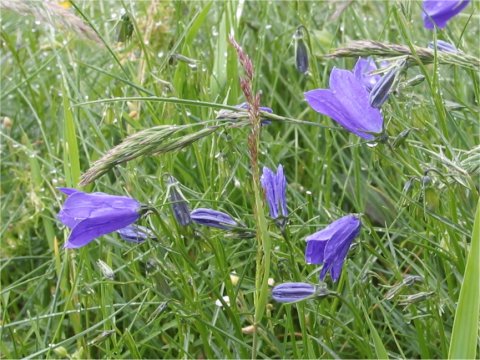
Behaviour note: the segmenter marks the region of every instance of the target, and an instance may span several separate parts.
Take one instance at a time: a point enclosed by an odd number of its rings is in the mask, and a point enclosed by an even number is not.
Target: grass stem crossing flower
[[[381,76],[377,74],[372,74],[372,72],[377,70],[377,66],[371,57],[367,58],[359,58],[356,63],[353,69],[353,72],[356,78],[361,81],[368,92],[370,92],[373,87],[380,80]]]

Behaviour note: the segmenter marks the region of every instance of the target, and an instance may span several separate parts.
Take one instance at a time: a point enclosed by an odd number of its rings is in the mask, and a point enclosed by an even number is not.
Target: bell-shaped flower
[[[203,208],[199,208],[192,211],[190,215],[192,220],[201,225],[206,226],[213,227],[225,230],[231,230],[239,225],[231,216],[225,213],[211,209]]]
[[[435,26],[439,28],[444,28],[447,24],[448,21],[459,13],[469,4],[470,0],[423,0],[423,19],[425,28],[429,29],[433,29]]]
[[[376,137],[373,134],[381,133],[383,129],[383,118],[381,112],[377,109],[371,106],[369,100],[369,92],[365,87],[362,80],[359,80],[351,71],[334,68],[331,73],[329,83],[330,89],[317,89],[306,92],[305,97],[309,105],[316,111],[330,117],[347,130],[367,140],[372,140]]]
[[[329,270],[333,281],[337,281],[340,276],[342,268],[344,262],[351,244],[355,237],[359,234],[361,226],[360,220],[354,215],[347,215],[335,221],[322,230],[311,235],[306,238],[307,244],[305,255],[306,262],[310,264],[324,264],[320,276],[320,280],[324,279]]]
[[[286,178],[285,178],[282,165],[279,165],[277,169],[276,173],[266,167],[263,168],[263,173],[260,180],[263,188],[265,192],[267,201],[269,206],[270,215],[272,219],[277,219],[281,213],[283,217],[288,217],[288,212],[286,204]]]
[[[99,192],[93,193],[87,193],[69,188],[58,188],[68,196],[61,210],[58,215],[58,218],[61,222],[72,230],[70,235],[65,245],[65,248],[78,248],[84,246],[92,241],[96,238],[123,228],[135,222],[140,216],[141,204],[136,200],[132,198],[124,196],[115,196]]]
[[[148,239],[156,239],[155,234],[149,229],[143,226],[132,224],[124,228],[117,230],[117,232],[123,240],[130,242],[139,243],[143,242]]]

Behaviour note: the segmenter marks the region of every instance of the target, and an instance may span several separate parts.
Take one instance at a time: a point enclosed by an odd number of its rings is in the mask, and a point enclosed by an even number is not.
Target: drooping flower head
[[[263,188],[265,192],[267,201],[269,206],[270,215],[273,219],[277,219],[281,213],[284,218],[288,216],[288,212],[286,204],[286,178],[285,178],[282,165],[279,165],[275,174],[271,169],[264,167],[263,169],[263,173],[260,180]]]
[[[211,209],[203,208],[199,208],[192,211],[190,215],[192,220],[201,225],[218,228],[225,230],[230,230],[240,225],[236,221],[231,218],[231,216],[225,213]]]
[[[333,281],[337,281],[340,276],[343,264],[351,244],[355,237],[359,234],[361,226],[360,220],[354,215],[347,215],[333,222],[324,229],[317,232],[311,235],[306,238],[307,244],[305,255],[306,262],[310,264],[324,264],[319,279],[323,280],[329,270]]]
[[[435,26],[439,28],[444,28],[447,24],[448,21],[459,13],[467,6],[470,1],[468,0],[424,0],[423,3],[423,15],[422,13],[425,28],[430,29],[434,29]]]
[[[331,73],[329,83],[330,89],[317,89],[306,92],[305,97],[309,105],[316,111],[330,117],[347,130],[367,140],[372,140],[376,137],[373,134],[381,133],[383,129],[383,117],[379,110],[371,106],[369,100],[369,91],[365,88],[363,80],[359,80],[352,71],[334,68]]]
[[[124,196],[115,196],[99,192],[93,193],[85,193],[75,189],[67,188],[58,188],[68,196],[61,210],[58,215],[58,218],[61,222],[72,230],[70,235],[65,245],[65,248],[78,248],[84,246],[96,238],[123,228],[135,222],[140,216],[141,204],[136,200],[132,198]]]
[[[117,232],[123,240],[130,242],[139,243],[143,242],[148,239],[156,239],[155,234],[149,229],[143,226],[132,224],[124,228],[117,230]]]

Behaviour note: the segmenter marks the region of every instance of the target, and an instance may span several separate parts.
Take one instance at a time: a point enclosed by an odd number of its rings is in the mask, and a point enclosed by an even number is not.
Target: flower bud
[[[457,48],[454,45],[447,42],[441,40],[437,40],[436,43],[436,45],[437,51],[453,53],[457,53],[459,52]],[[428,44],[428,48],[433,49],[435,49],[435,43],[433,42],[429,42]]]
[[[191,215],[192,220],[201,225],[206,226],[213,227],[225,230],[231,230],[240,225],[234,220],[228,214],[218,211],[211,209],[203,208],[199,208],[192,211],[190,215]]]
[[[303,26],[299,26],[294,34],[295,46],[296,69],[302,74],[308,73],[309,65],[308,51],[303,39],[303,35],[302,30]]]
[[[275,301],[285,303],[290,303],[299,301],[304,300],[311,297],[315,295],[316,290],[315,286],[311,284],[305,283],[295,282],[297,283],[285,283],[275,286],[272,290],[272,297]]]
[[[372,89],[369,95],[369,101],[371,106],[375,108],[380,108],[383,104],[388,98],[392,90],[394,84],[398,75],[403,69],[406,63],[405,60],[399,64],[395,66],[384,75],[375,85]]]
[[[117,230],[117,232],[123,240],[136,243],[140,243],[144,241],[149,238],[152,239],[156,239],[155,234],[149,229],[143,226],[137,225],[132,224],[124,228]]]
[[[186,201],[178,188],[178,181],[172,176],[168,176],[167,182],[169,189],[169,197],[173,214],[176,220],[181,226],[185,226],[191,223],[190,210]]]

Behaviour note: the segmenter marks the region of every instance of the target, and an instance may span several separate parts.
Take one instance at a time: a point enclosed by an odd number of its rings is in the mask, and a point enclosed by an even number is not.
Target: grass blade
[[[471,244],[464,275],[464,280],[460,292],[458,304],[456,311],[448,356],[449,359],[474,359],[476,355],[479,324],[480,298],[480,199],[477,206]]]

